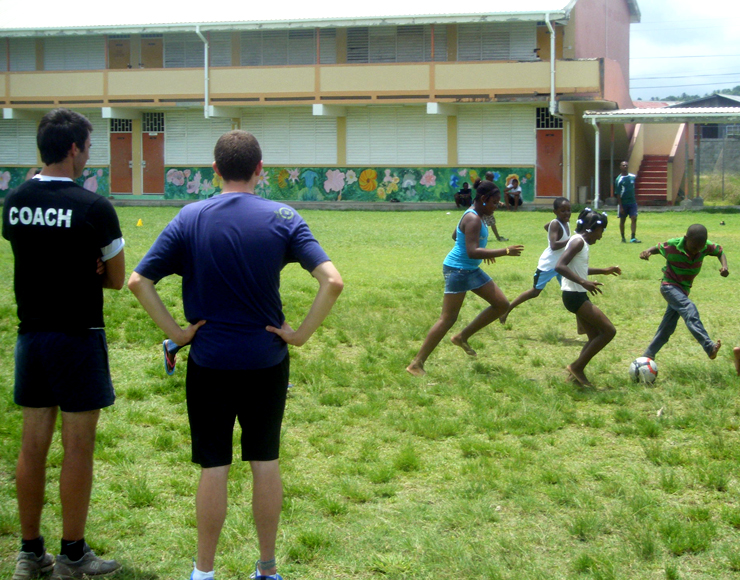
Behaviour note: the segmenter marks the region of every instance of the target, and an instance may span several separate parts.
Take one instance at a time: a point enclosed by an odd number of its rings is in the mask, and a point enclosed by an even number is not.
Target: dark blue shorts
[[[289,379],[289,358],[287,354],[282,362],[272,367],[248,370],[225,370],[203,367],[197,364],[192,357],[188,357],[186,384],[187,406],[192,442],[192,461],[206,468],[225,466],[232,463],[234,425],[238,417],[241,430],[242,461],[271,461],[279,458],[280,435]]]
[[[27,332],[18,335],[15,351],[15,379],[14,400],[16,404],[26,407],[39,408],[58,406],[63,412],[82,412],[100,409],[112,405],[115,400],[115,393],[110,376],[107,345],[105,333],[101,328],[76,332]]]
[[[618,212],[618,218],[625,218],[628,216],[632,217],[636,217],[638,213],[638,208],[637,203],[629,203],[621,205],[622,211]]]

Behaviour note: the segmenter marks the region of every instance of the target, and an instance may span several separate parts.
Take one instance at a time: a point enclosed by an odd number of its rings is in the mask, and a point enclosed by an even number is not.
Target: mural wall
[[[84,171],[82,176],[76,180],[77,183],[90,191],[95,192],[106,196],[110,193],[109,171],[109,167],[87,167]],[[16,188],[25,181],[33,177],[41,168],[39,167],[20,167],[0,168],[0,198],[5,196],[10,190]]]
[[[454,195],[466,181],[471,187],[478,177],[482,178],[488,170],[494,172],[494,181],[502,191],[512,177],[519,179],[522,190],[522,198],[526,203],[534,200],[533,167],[421,168],[369,168],[365,167],[345,168],[301,168],[269,167],[262,170],[255,192],[268,199],[291,201],[433,202],[454,202]],[[211,167],[171,167],[166,170],[165,199],[204,199],[220,192],[221,181]]]
[[[518,178],[522,189],[522,198],[526,203],[534,200],[534,169],[529,167],[421,168],[382,167],[326,168],[307,168],[269,167],[262,171],[256,190],[259,195],[269,199],[287,201],[351,201],[374,202],[453,202],[455,193],[467,182],[471,187],[478,177],[482,178],[488,170],[494,172],[494,181],[502,191],[512,177]],[[205,167],[166,167],[164,199],[205,199],[221,192],[221,181],[209,165]],[[87,167],[77,183],[89,190],[106,196],[110,195],[110,172],[108,167]],[[39,168],[35,167],[0,168],[0,198],[32,176]],[[160,196],[150,196],[154,200]]]

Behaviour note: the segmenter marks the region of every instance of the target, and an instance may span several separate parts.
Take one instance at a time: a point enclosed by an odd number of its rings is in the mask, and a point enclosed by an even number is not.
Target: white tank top
[[[577,239],[583,240],[583,247],[572,259],[568,266],[577,276],[584,279],[588,279],[589,245],[585,240],[581,234],[575,233],[570,237],[564,251]],[[570,280],[563,276],[561,288],[563,291],[582,292],[588,292],[584,287]]]
[[[550,222],[548,229],[548,245],[547,247],[540,256],[537,268],[542,271],[548,271],[554,269],[566,246],[564,246],[558,250],[552,250],[549,243],[549,233],[554,224],[558,224],[561,226],[562,234],[558,242],[568,240],[570,236],[568,224],[564,224],[555,219]]]

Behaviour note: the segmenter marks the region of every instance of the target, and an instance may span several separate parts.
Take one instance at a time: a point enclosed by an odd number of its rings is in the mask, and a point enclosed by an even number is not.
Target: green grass
[[[554,285],[510,314],[506,325],[493,324],[470,340],[479,357],[472,360],[445,340],[427,361],[428,375],[420,379],[403,372],[441,309],[443,285],[440,268],[459,214],[443,212],[383,213],[303,211],[303,215],[343,275],[346,287],[331,316],[307,345],[291,351],[292,383],[284,424],[281,463],[286,494],[278,542],[278,566],[285,579],[429,580],[450,577],[510,580],[590,579],[740,578],[740,401],[730,348],[740,343],[736,269],[740,255],[740,222],[734,213],[642,213],[637,226],[642,246],[620,244],[616,218],[590,253],[593,267],[621,265],[622,278],[603,278],[605,294],[592,298],[619,329],[616,338],[587,368],[601,392],[581,391],[565,381],[564,366],[575,358],[583,343]],[[163,374],[160,342],[164,338],[128,291],[106,292],[106,318],[117,403],[102,413],[96,451],[96,474],[87,537],[98,553],[122,561],[121,580],[187,579],[196,542],[194,498],[199,470],[189,462],[189,432],[185,409],[183,352],[174,378]],[[727,249],[731,277],[721,279],[715,259],[708,259],[692,293],[710,334],[725,343],[716,361],[709,361],[682,324],[658,358],[660,375],[652,388],[628,382],[627,366],[649,343],[666,307],[658,291],[662,260],[639,261],[639,250],[682,233],[693,222],[705,223],[712,239]],[[22,416],[11,400],[16,319],[12,287],[12,257],[6,241],[0,244],[0,464],[0,578],[10,577],[19,540],[14,494],[14,473]],[[231,470],[229,511],[215,569],[220,580],[246,579],[258,554],[250,504],[251,478],[248,466],[237,462]],[[487,268],[510,300],[527,289],[546,238],[543,227],[552,214],[540,212],[500,213],[499,232],[526,247],[521,258],[502,258]],[[130,272],[177,209],[171,208],[119,208]],[[285,268],[281,288],[288,322],[298,323],[311,303],[316,283],[295,264]],[[61,454],[58,434],[50,454],[43,530],[52,551],[58,550],[61,508],[57,491]],[[170,278],[158,285],[165,301],[182,321],[179,279]],[[483,307],[472,293],[464,304],[456,329],[470,321]]]

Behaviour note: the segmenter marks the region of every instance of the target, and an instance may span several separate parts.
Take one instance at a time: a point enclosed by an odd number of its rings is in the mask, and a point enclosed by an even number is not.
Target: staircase
[[[645,155],[642,161],[637,176],[635,188],[636,198],[638,205],[668,205],[667,192],[668,162],[668,156],[650,155]]]

